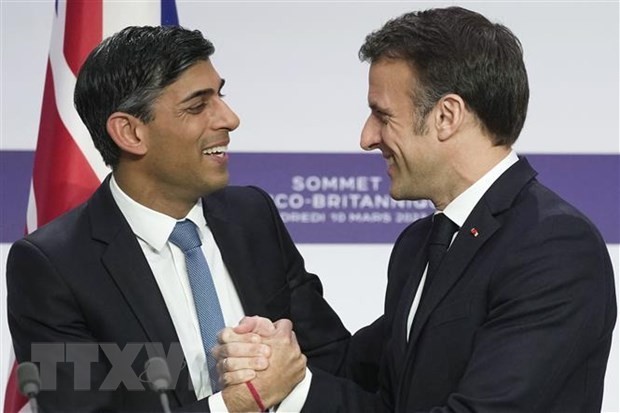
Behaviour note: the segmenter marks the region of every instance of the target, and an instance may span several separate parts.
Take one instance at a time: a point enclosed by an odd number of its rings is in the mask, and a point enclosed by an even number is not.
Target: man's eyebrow
[[[389,111],[387,109],[383,108],[377,104],[373,102],[368,105],[371,110],[371,111],[386,115],[389,115]]]
[[[220,83],[219,87],[217,91],[215,89],[211,88],[204,89],[198,90],[192,93],[182,100],[180,103],[185,103],[195,98],[200,96],[207,97],[207,98],[215,94],[220,94],[220,92],[224,86],[225,82],[225,79],[220,79]]]

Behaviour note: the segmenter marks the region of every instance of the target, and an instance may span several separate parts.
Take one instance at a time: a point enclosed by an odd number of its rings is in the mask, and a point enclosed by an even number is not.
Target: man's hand
[[[276,330],[275,324],[268,319],[263,317],[258,316],[246,317],[241,320],[237,326],[232,329],[235,333],[239,334],[254,333],[259,335],[263,337],[267,337],[273,335]]]
[[[226,387],[223,392],[224,400],[230,411],[241,411],[256,409],[256,405],[245,385],[239,384],[251,380],[266,406],[272,406],[282,401],[305,376],[306,358],[301,352],[289,320],[280,320],[274,323],[267,319],[259,317],[245,317],[236,328],[228,328],[222,331],[219,338],[220,344],[213,351],[219,361],[220,379]]]
[[[222,386],[225,387],[246,382],[255,378],[257,371],[265,370],[269,365],[269,358],[271,354],[271,346],[262,343],[263,337],[271,336],[276,332],[276,328],[270,320],[262,317],[256,316],[252,317],[244,317],[236,327],[223,329],[219,334],[218,339],[219,345],[213,348],[212,352],[218,361],[217,366]]]
[[[263,338],[263,343],[271,347],[271,355],[269,359],[269,368],[262,371],[257,371],[257,377],[251,381],[263,400],[265,406],[270,407],[280,403],[295,387],[305,376],[307,358],[302,354],[293,329],[292,321],[285,319],[274,322],[276,330],[272,336]]]

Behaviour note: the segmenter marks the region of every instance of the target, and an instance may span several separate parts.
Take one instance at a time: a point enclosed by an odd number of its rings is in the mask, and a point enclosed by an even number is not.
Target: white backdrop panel
[[[357,51],[367,33],[381,26],[387,19],[413,9],[458,4],[479,11],[511,28],[523,43],[532,92],[528,119],[517,149],[526,153],[620,153],[618,119],[619,55],[618,2],[269,2],[214,2],[206,1],[177,1],[181,25],[199,29],[216,44],[215,65],[227,82],[225,92],[231,105],[240,115],[243,124],[232,136],[232,150],[250,152],[357,152],[359,133],[367,115],[366,100],[367,66],[357,60]],[[54,1],[10,1],[0,0],[0,77],[1,95],[0,150],[33,150],[36,142]],[[353,332],[381,314],[389,245],[319,245],[300,245],[309,270],[318,273],[324,284],[326,296]],[[0,250],[0,352],[0,387],[4,388],[10,344],[6,322],[5,262],[8,245],[2,243]],[[620,412],[619,344],[617,329],[606,381],[604,411]],[[614,244],[610,249],[618,277],[620,247]]]

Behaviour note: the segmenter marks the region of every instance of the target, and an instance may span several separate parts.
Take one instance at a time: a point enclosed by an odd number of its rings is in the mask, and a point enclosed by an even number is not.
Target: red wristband
[[[246,384],[255,401],[259,408],[260,413],[261,412],[265,412],[267,411],[261,398],[260,395],[256,389],[250,381],[249,380]]]

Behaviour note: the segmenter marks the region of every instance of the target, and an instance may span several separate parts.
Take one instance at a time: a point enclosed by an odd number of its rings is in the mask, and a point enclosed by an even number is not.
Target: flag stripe
[[[55,85],[60,85],[54,89],[56,103],[56,107],[63,124],[89,164],[99,179],[103,180],[109,172],[99,153],[94,146],[88,131],[77,113],[73,103],[73,94],[76,81],[76,77],[68,65],[63,53],[65,19],[67,6],[73,2],[60,2],[58,9],[58,14],[54,22],[50,52],[51,67]],[[82,9],[83,13],[88,13],[88,9]]]
[[[37,210],[34,190],[33,186],[32,177],[30,177],[29,195],[26,210],[27,214],[26,219],[26,232],[29,233],[33,231],[37,228]]]
[[[158,2],[145,4],[144,2],[136,1],[105,1],[103,7],[103,37],[108,37],[128,26],[158,25],[161,19],[160,6]]]
[[[79,69],[92,49],[102,41],[102,0],[89,0],[87,1],[78,1],[68,2],[66,8],[65,30],[63,51],[68,64],[76,77]]]
[[[16,371],[17,365],[13,363],[8,379],[6,387],[4,403],[4,408],[3,406],[4,413],[17,413],[22,407],[26,405],[27,399],[19,391],[17,380],[17,376]]]
[[[90,52],[102,39],[129,25],[156,25],[166,20],[167,24],[179,24],[174,0],[165,0],[165,4],[153,1],[127,2],[96,0],[55,0],[55,15],[50,46],[38,139],[34,162],[27,216],[27,231],[32,231],[86,200],[109,172],[73,105],[73,94],[79,69]],[[4,413],[17,413],[26,405],[27,399],[19,393],[16,375],[16,364],[13,365],[6,387]]]
[[[161,0],[161,25],[178,25],[179,23],[177,11],[176,6],[174,0]]]
[[[43,106],[46,110],[42,110],[37,147],[34,161],[33,184],[37,209],[37,225],[41,226],[63,213],[85,201],[99,184],[99,180],[95,175],[64,125],[57,111],[54,89],[54,80],[51,74],[51,66],[48,62],[43,100]]]

